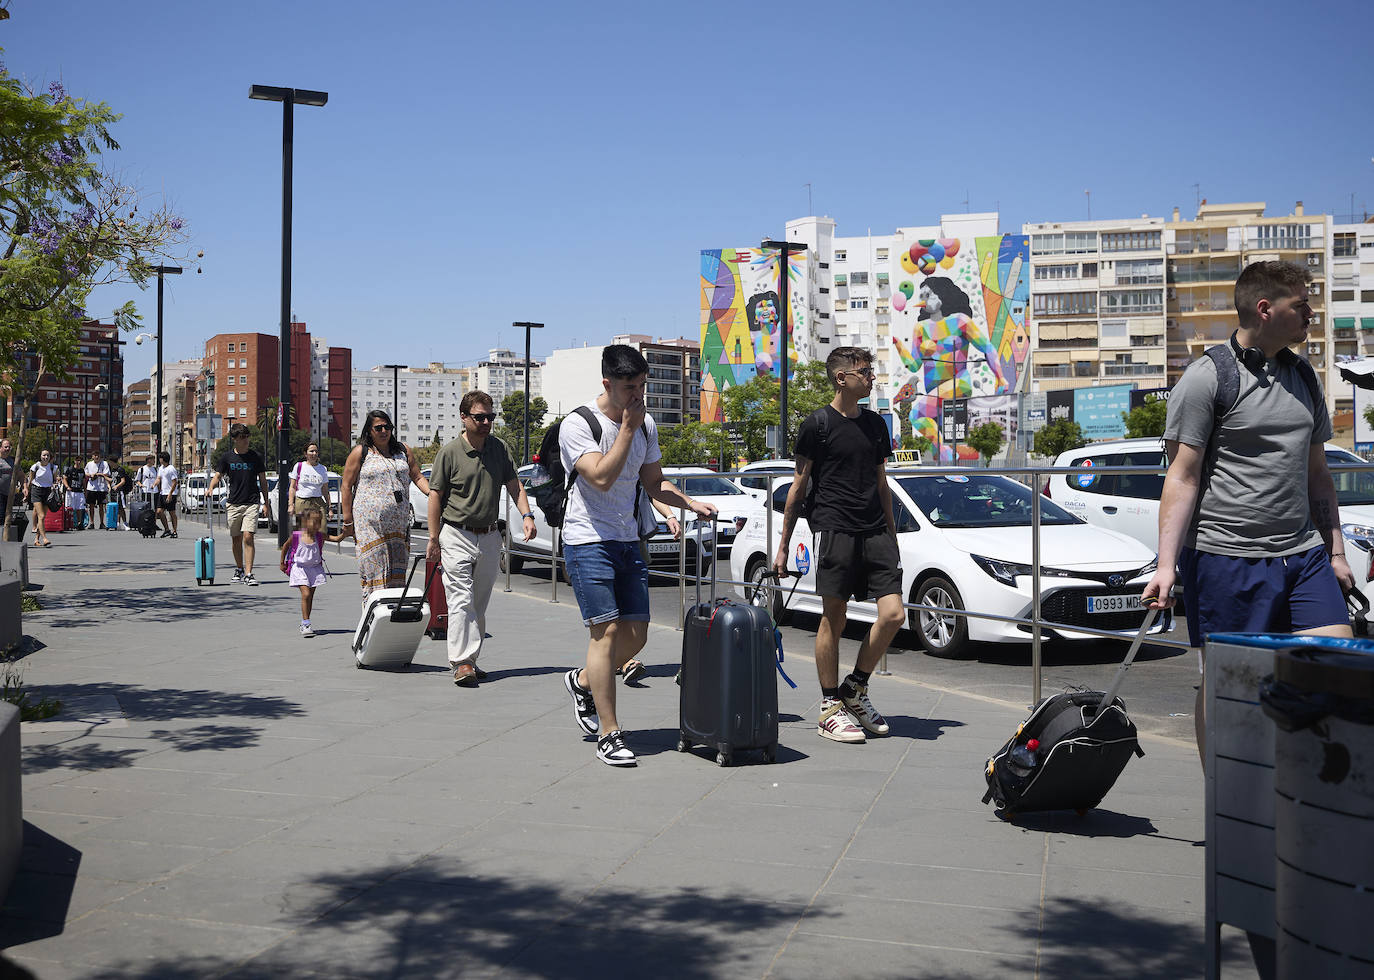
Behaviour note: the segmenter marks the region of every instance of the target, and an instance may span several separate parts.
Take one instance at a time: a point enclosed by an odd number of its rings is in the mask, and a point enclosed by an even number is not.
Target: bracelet
[[[528,512],[530,513],[525,513],[521,515],[523,519],[535,519],[535,516],[533,512]]]

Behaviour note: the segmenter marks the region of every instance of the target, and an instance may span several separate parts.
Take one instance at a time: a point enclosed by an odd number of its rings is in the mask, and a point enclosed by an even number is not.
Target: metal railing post
[[[510,502],[509,494],[505,496],[505,514],[506,528],[503,546],[505,550],[505,583],[504,592],[512,592],[511,581],[512,545],[513,537],[509,520]]]
[[[1041,597],[1041,549],[1040,545],[1041,517],[1041,496],[1039,488],[1039,471],[1031,469],[1032,483],[1031,489],[1032,501],[1032,673],[1032,706],[1038,704],[1041,698],[1042,668]]]
[[[680,614],[675,628],[680,631],[684,628],[686,609],[686,592],[685,585],[686,563],[685,555],[687,539],[687,528],[685,514],[685,508],[679,508],[680,537],[679,542],[679,569],[678,573],[679,585],[679,596]]]
[[[560,562],[563,561],[560,548],[561,536],[561,528],[554,528],[552,538],[551,569],[551,593],[550,602],[558,603],[557,594],[557,588]]]

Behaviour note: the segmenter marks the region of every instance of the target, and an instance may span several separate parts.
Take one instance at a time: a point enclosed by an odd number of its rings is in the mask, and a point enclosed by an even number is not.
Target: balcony
[[[1218,282],[1234,282],[1239,276],[1241,270],[1239,264],[1226,264],[1207,267],[1189,266],[1177,270],[1171,268],[1169,278],[1170,284],[1184,284]]]
[[[1252,251],[1315,250],[1324,250],[1325,244],[1324,239],[1315,237],[1303,238],[1283,236],[1275,238],[1258,238],[1251,242],[1247,242],[1246,249]]]
[[[1163,374],[1165,370],[1164,365],[1112,363],[1103,364],[1103,377],[1128,377]]]
[[[1165,344],[1165,339],[1164,335],[1130,335],[1129,340],[1130,346],[1135,347],[1142,347],[1161,346]]]
[[[1233,312],[1235,308],[1233,296],[1205,296],[1201,297],[1190,296],[1179,298],[1177,302],[1177,312],[1183,314],[1200,313]]]

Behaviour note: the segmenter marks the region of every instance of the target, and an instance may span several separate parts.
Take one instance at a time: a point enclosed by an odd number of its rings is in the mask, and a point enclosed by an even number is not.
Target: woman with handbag
[[[54,499],[56,508],[60,510],[63,503],[63,494],[60,484],[61,478],[48,450],[43,450],[38,461],[30,469],[27,484],[28,501],[32,509],[34,528],[34,547],[52,547],[46,533],[45,520],[50,502]]]

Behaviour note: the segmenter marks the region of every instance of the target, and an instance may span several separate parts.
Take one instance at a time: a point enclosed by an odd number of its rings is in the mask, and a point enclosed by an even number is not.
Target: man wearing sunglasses
[[[252,586],[259,585],[253,573],[255,550],[254,539],[259,515],[268,517],[268,487],[263,456],[250,446],[251,431],[244,423],[236,423],[229,428],[233,448],[222,455],[206,492],[207,507],[220,480],[227,477],[229,488],[227,499],[228,528],[232,539],[232,547],[236,570],[230,582]]]
[[[447,632],[448,658],[456,685],[474,688],[485,673],[476,666],[485,633],[485,614],[498,571],[502,542],[498,526],[501,490],[504,486],[520,513],[525,542],[535,535],[535,520],[508,446],[490,433],[496,418],[491,395],[476,389],[465,394],[459,403],[464,432],[441,449],[432,464],[428,500],[428,560],[441,560],[449,617]]]
[[[822,693],[818,729],[819,736],[843,743],[864,743],[868,735],[887,735],[890,728],[871,703],[867,694],[870,675],[906,618],[902,601],[900,556],[885,463],[892,454],[890,433],[880,416],[858,404],[871,393],[874,380],[871,352],[858,347],[837,347],[828,356],[825,369],[836,392],[833,401],[810,415],[800,426],[794,446],[795,476],[787,497],[781,537],[773,568],[786,574],[792,532],[805,500],[807,521],[815,534],[816,588],[823,600],[823,617],[816,638],[816,664]],[[858,650],[854,670],[840,683],[838,645],[847,621],[847,604],[851,597],[858,602],[876,600],[878,616]]]

